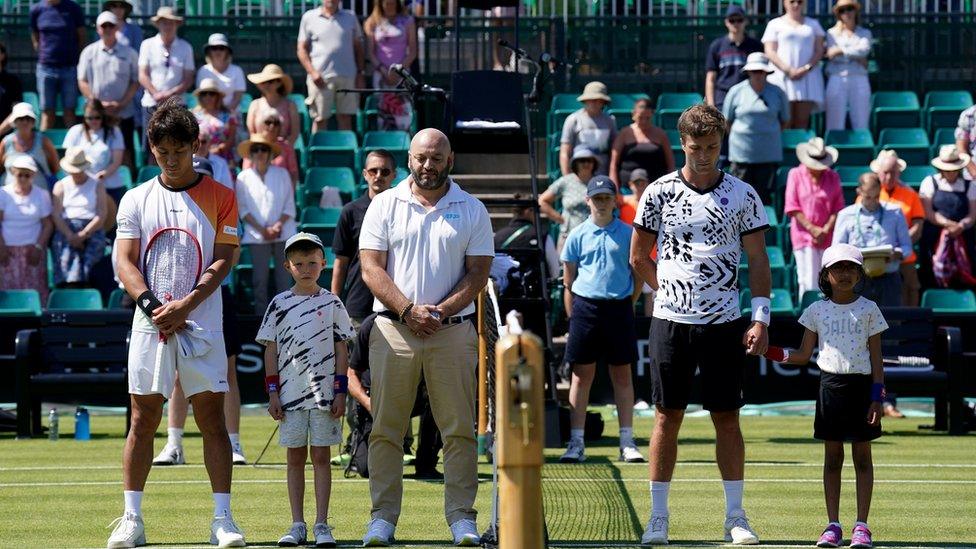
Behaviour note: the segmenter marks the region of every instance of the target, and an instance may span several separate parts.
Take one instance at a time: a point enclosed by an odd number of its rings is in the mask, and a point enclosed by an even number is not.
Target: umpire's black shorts
[[[652,401],[661,408],[683,410],[687,407],[696,372],[700,372],[702,403],[704,409],[711,411],[731,411],[743,407],[742,380],[746,354],[742,339],[748,323],[743,319],[720,324],[685,324],[652,317],[650,330],[648,355],[651,361]]]
[[[571,364],[592,364],[602,358],[609,365],[635,364],[637,360],[636,333],[633,304],[631,298],[617,299],[592,299],[574,295],[569,333],[565,353],[565,361]]]

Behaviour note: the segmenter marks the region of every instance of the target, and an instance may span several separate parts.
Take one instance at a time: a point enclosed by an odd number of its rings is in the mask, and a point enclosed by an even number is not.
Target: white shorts
[[[128,375],[129,393],[138,395],[161,394],[168,400],[175,386],[177,371],[184,394],[188,397],[206,391],[217,393],[228,391],[227,374],[227,360],[222,333],[213,331],[213,337],[208,338],[211,344],[210,350],[201,356],[189,358],[179,356],[176,343],[172,340],[165,344],[160,343],[158,332],[144,332],[132,330],[131,334],[128,358]],[[157,351],[162,352],[162,359],[157,373]]]
[[[342,443],[342,418],[333,418],[329,410],[313,409],[311,410],[290,410],[284,412],[284,419],[280,421],[279,436],[279,445],[288,448],[296,448],[308,446],[328,447]]]
[[[355,93],[337,93],[337,90],[355,88],[355,77],[332,76],[325,78],[326,86],[322,88],[318,88],[310,77],[307,80],[308,95],[306,102],[311,119],[329,119],[332,115],[334,107],[336,114],[357,114],[359,107],[359,95]]]

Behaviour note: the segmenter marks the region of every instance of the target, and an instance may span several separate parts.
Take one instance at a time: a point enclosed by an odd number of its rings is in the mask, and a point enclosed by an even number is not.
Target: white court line
[[[642,547],[636,542],[620,541],[592,542],[550,541],[548,546],[552,549],[569,548],[635,548]],[[974,545],[922,545],[918,546],[904,545],[886,545],[882,543],[875,543],[874,549],[932,549],[936,547],[940,549],[973,549]],[[733,545],[717,542],[684,542],[670,540],[669,547],[695,548],[700,547],[738,547]],[[446,541],[441,543],[419,542],[414,542],[397,539],[395,545],[402,547],[452,547],[452,544]],[[760,546],[764,549],[811,549],[813,544],[772,544],[763,542]],[[182,544],[180,545],[153,545],[154,549],[186,549],[198,546]],[[362,543],[358,541],[346,542],[340,541],[337,547],[360,547]],[[250,548],[277,547],[274,545],[263,545],[247,544]],[[201,544],[200,548],[208,548],[212,546]],[[103,549],[99,547],[90,549]]]

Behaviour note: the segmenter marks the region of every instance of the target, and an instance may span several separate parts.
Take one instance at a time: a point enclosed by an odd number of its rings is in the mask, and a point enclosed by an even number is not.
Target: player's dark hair
[[[832,298],[833,291],[829,281],[828,275],[829,267],[823,267],[820,271],[818,279],[818,284],[820,291],[823,295],[825,300],[828,300]],[[861,265],[858,265],[859,280],[855,285],[853,289],[854,293],[859,295],[863,292],[867,277],[866,273]]]
[[[365,159],[364,164],[368,162],[369,158],[374,156],[382,158],[386,162],[390,164],[394,170],[397,168],[396,160],[393,154],[385,149],[381,148],[372,150],[368,153]]]
[[[191,144],[199,138],[199,126],[195,117],[186,107],[181,98],[173,96],[160,104],[149,120],[146,131],[149,143],[153,145],[159,145],[165,138],[181,144]]]
[[[685,110],[679,118],[677,128],[681,137],[689,136],[695,138],[699,138],[718,133],[723,138],[727,133],[727,121],[720,111],[716,107],[701,103],[692,106]]]
[[[324,259],[324,250],[318,245],[313,242],[306,240],[302,240],[290,246],[286,252],[286,259],[290,259],[293,253],[300,253],[304,254],[311,253],[317,250],[322,252]]]

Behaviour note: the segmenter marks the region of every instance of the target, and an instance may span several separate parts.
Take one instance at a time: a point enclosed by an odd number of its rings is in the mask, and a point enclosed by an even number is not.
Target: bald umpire
[[[371,519],[364,537],[364,546],[389,546],[401,511],[403,442],[422,373],[426,381],[432,411],[444,442],[445,512],[455,546],[474,546],[480,543],[476,525],[477,453],[474,430],[476,387],[477,343],[473,299],[486,285],[494,252],[492,227],[485,205],[461,189],[449,176],[455,159],[447,137],[436,129],[419,131],[411,142],[408,163],[411,175],[395,188],[376,196],[367,209],[360,233],[361,276],[375,297],[374,310],[378,313],[369,343],[374,424],[369,443],[369,480],[372,503]]]

